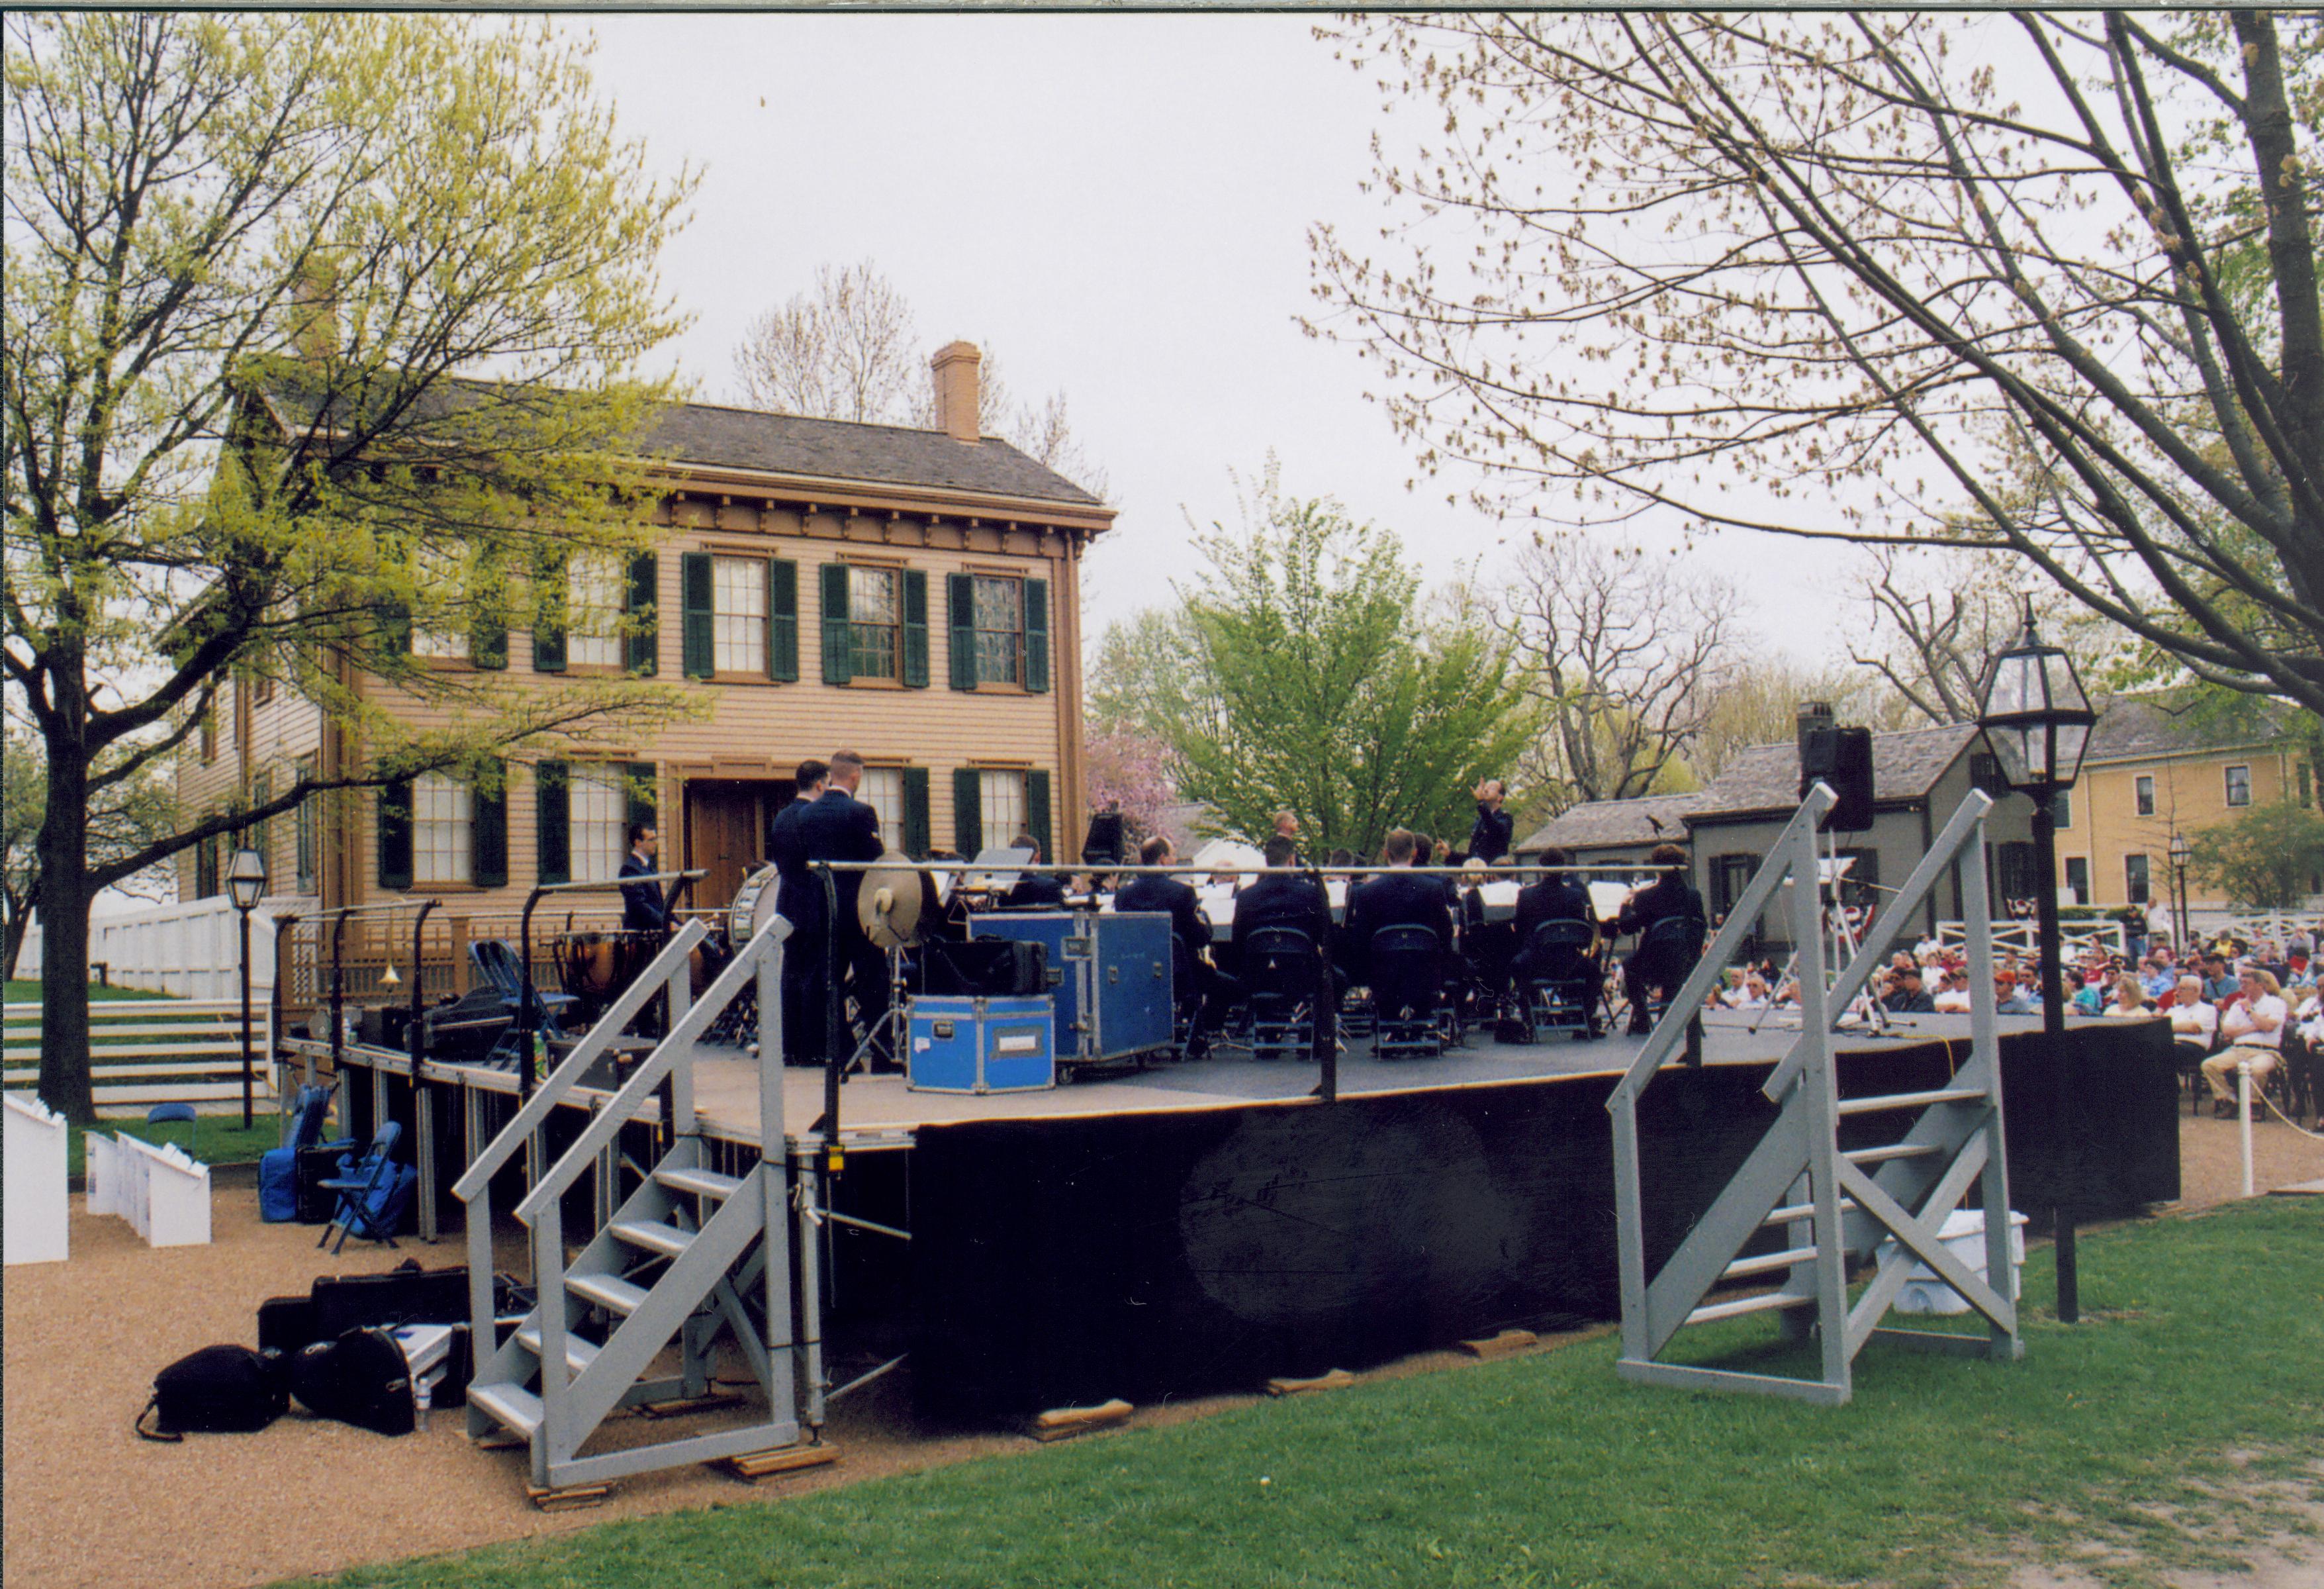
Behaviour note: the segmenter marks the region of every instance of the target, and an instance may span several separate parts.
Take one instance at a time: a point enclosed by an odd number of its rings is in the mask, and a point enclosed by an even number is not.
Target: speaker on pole
[[[1125,861],[1125,825],[1123,817],[1119,811],[1111,809],[1093,814],[1091,818],[1081,858],[1085,864],[1122,864]]]
[[[1803,726],[1799,737],[1801,759],[1800,797],[1803,799],[1814,781],[1827,782],[1839,799],[1821,826],[1822,831],[1853,832],[1868,829],[1873,825],[1874,781],[1870,729],[1859,727]]]

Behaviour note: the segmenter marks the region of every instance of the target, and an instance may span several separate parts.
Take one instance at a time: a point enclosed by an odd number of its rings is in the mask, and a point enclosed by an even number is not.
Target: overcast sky
[[[1295,15],[621,15],[571,22],[597,34],[600,86],[660,164],[692,161],[706,171],[693,222],[665,254],[666,281],[697,322],[677,352],[701,398],[732,401],[731,350],[752,316],[810,285],[818,264],[872,260],[909,301],[929,347],[960,337],[997,351],[1018,396],[1066,393],[1076,434],[1108,473],[1121,520],[1090,558],[1084,608],[1090,630],[1160,602],[1190,568],[1187,521],[1235,520],[1231,469],[1253,476],[1273,448],[1291,494],[1338,495],[1357,516],[1393,526],[1433,580],[1508,557],[1497,522],[1446,502],[1446,483],[1407,491],[1411,457],[1363,393],[1370,373],[1349,347],[1305,337],[1296,319],[1312,304],[1307,229],[1321,219],[1369,237],[1384,212],[1360,190],[1373,131],[1417,124],[1416,112],[1382,122],[1378,93]],[[1730,536],[1692,555],[1742,584],[1750,627],[1803,658],[1829,653],[1838,634],[1827,590],[1831,554],[1770,537]]]

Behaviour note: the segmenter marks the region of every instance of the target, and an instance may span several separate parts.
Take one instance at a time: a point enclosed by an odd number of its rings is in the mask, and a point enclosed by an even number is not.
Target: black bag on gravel
[[[290,1362],[291,1390],[298,1400],[313,1413],[384,1435],[400,1436],[414,1431],[416,1412],[409,1367],[401,1347],[389,1331],[378,1328],[352,1329],[333,1341],[314,1343],[300,1350]]]
[[[179,1442],[186,1432],[254,1432],[265,1428],[284,1412],[287,1407],[286,1366],[280,1352],[257,1352],[232,1344],[203,1348],[167,1366],[154,1378],[152,1396],[134,1424],[141,1438],[164,1442]],[[149,1414],[155,1418],[155,1429],[150,1433],[143,1425]]]

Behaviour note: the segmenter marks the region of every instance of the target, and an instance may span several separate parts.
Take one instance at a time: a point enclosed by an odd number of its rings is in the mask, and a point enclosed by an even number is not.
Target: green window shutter
[[[927,576],[924,570],[908,569],[904,571],[903,630],[903,682],[907,687],[923,688],[929,685],[929,648]]]
[[[568,557],[561,548],[546,550],[536,563],[534,577],[534,614],[532,624],[532,666],[535,672],[563,672],[567,665],[568,584]]]
[[[932,846],[928,771],[925,767],[908,766],[901,769],[902,801],[902,837],[904,852],[914,860],[926,859]]]
[[[973,860],[982,848],[982,830],[981,810],[981,773],[973,766],[955,769],[954,775],[954,795],[955,827],[954,847],[964,860]]]
[[[475,887],[486,889],[504,886],[508,881],[507,800],[504,762],[499,765],[499,786],[489,794],[480,787],[474,791],[471,843],[471,879]]]
[[[566,762],[544,760],[535,766],[536,806],[536,884],[563,883],[571,881],[569,827],[569,770]]]
[[[973,616],[973,577],[965,574],[953,574],[946,576],[948,616],[950,632],[950,687],[956,690],[973,690],[978,686]]]
[[[383,889],[403,890],[412,887],[413,860],[411,820],[413,796],[411,781],[405,780],[384,785],[377,791],[376,807],[378,882]]]
[[[1026,792],[1025,807],[1028,830],[1040,844],[1042,862],[1056,864],[1058,859],[1051,831],[1051,775],[1045,771],[1029,771],[1025,774]]]
[[[709,678],[715,670],[714,625],[714,591],[712,559],[709,553],[687,552],[681,555],[683,617],[683,671],[687,678]]]
[[[823,674],[825,683],[844,685],[852,680],[852,636],[849,620],[848,570],[844,563],[825,564],[821,569],[821,624]]]
[[[1025,688],[1031,692],[1047,692],[1049,688],[1049,636],[1048,581],[1030,578],[1024,581],[1025,661]]]
[[[470,595],[475,605],[468,633],[471,663],[479,670],[500,670],[507,668],[507,624],[501,587],[506,572],[490,559],[479,563]]]
[[[796,681],[798,677],[798,567],[795,561],[777,559],[769,561],[768,609],[769,613],[768,655],[768,676],[779,681]]]
[[[658,673],[658,558],[654,552],[644,552],[632,559],[629,573],[626,614],[630,621],[625,638],[627,670],[644,677]]]
[[[657,763],[649,762],[627,763],[622,768],[628,791],[627,819],[630,823],[658,824],[657,805]]]
[[[389,599],[380,603],[377,609],[380,616],[380,648],[389,658],[403,658],[410,655],[413,641],[413,623],[409,605]]]

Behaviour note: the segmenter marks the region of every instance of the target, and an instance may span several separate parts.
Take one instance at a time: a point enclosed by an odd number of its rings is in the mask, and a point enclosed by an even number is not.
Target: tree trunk
[[[37,841],[42,882],[40,907],[43,928],[42,992],[42,1015],[38,1095],[51,1108],[77,1124],[95,1121],[88,1039],[88,941],[89,900],[86,864],[87,770],[81,746],[48,735],[48,797],[46,813]]]
[[[37,908],[40,890],[36,875],[22,901],[12,905],[4,929],[0,929],[0,981],[14,980],[31,922]]]

